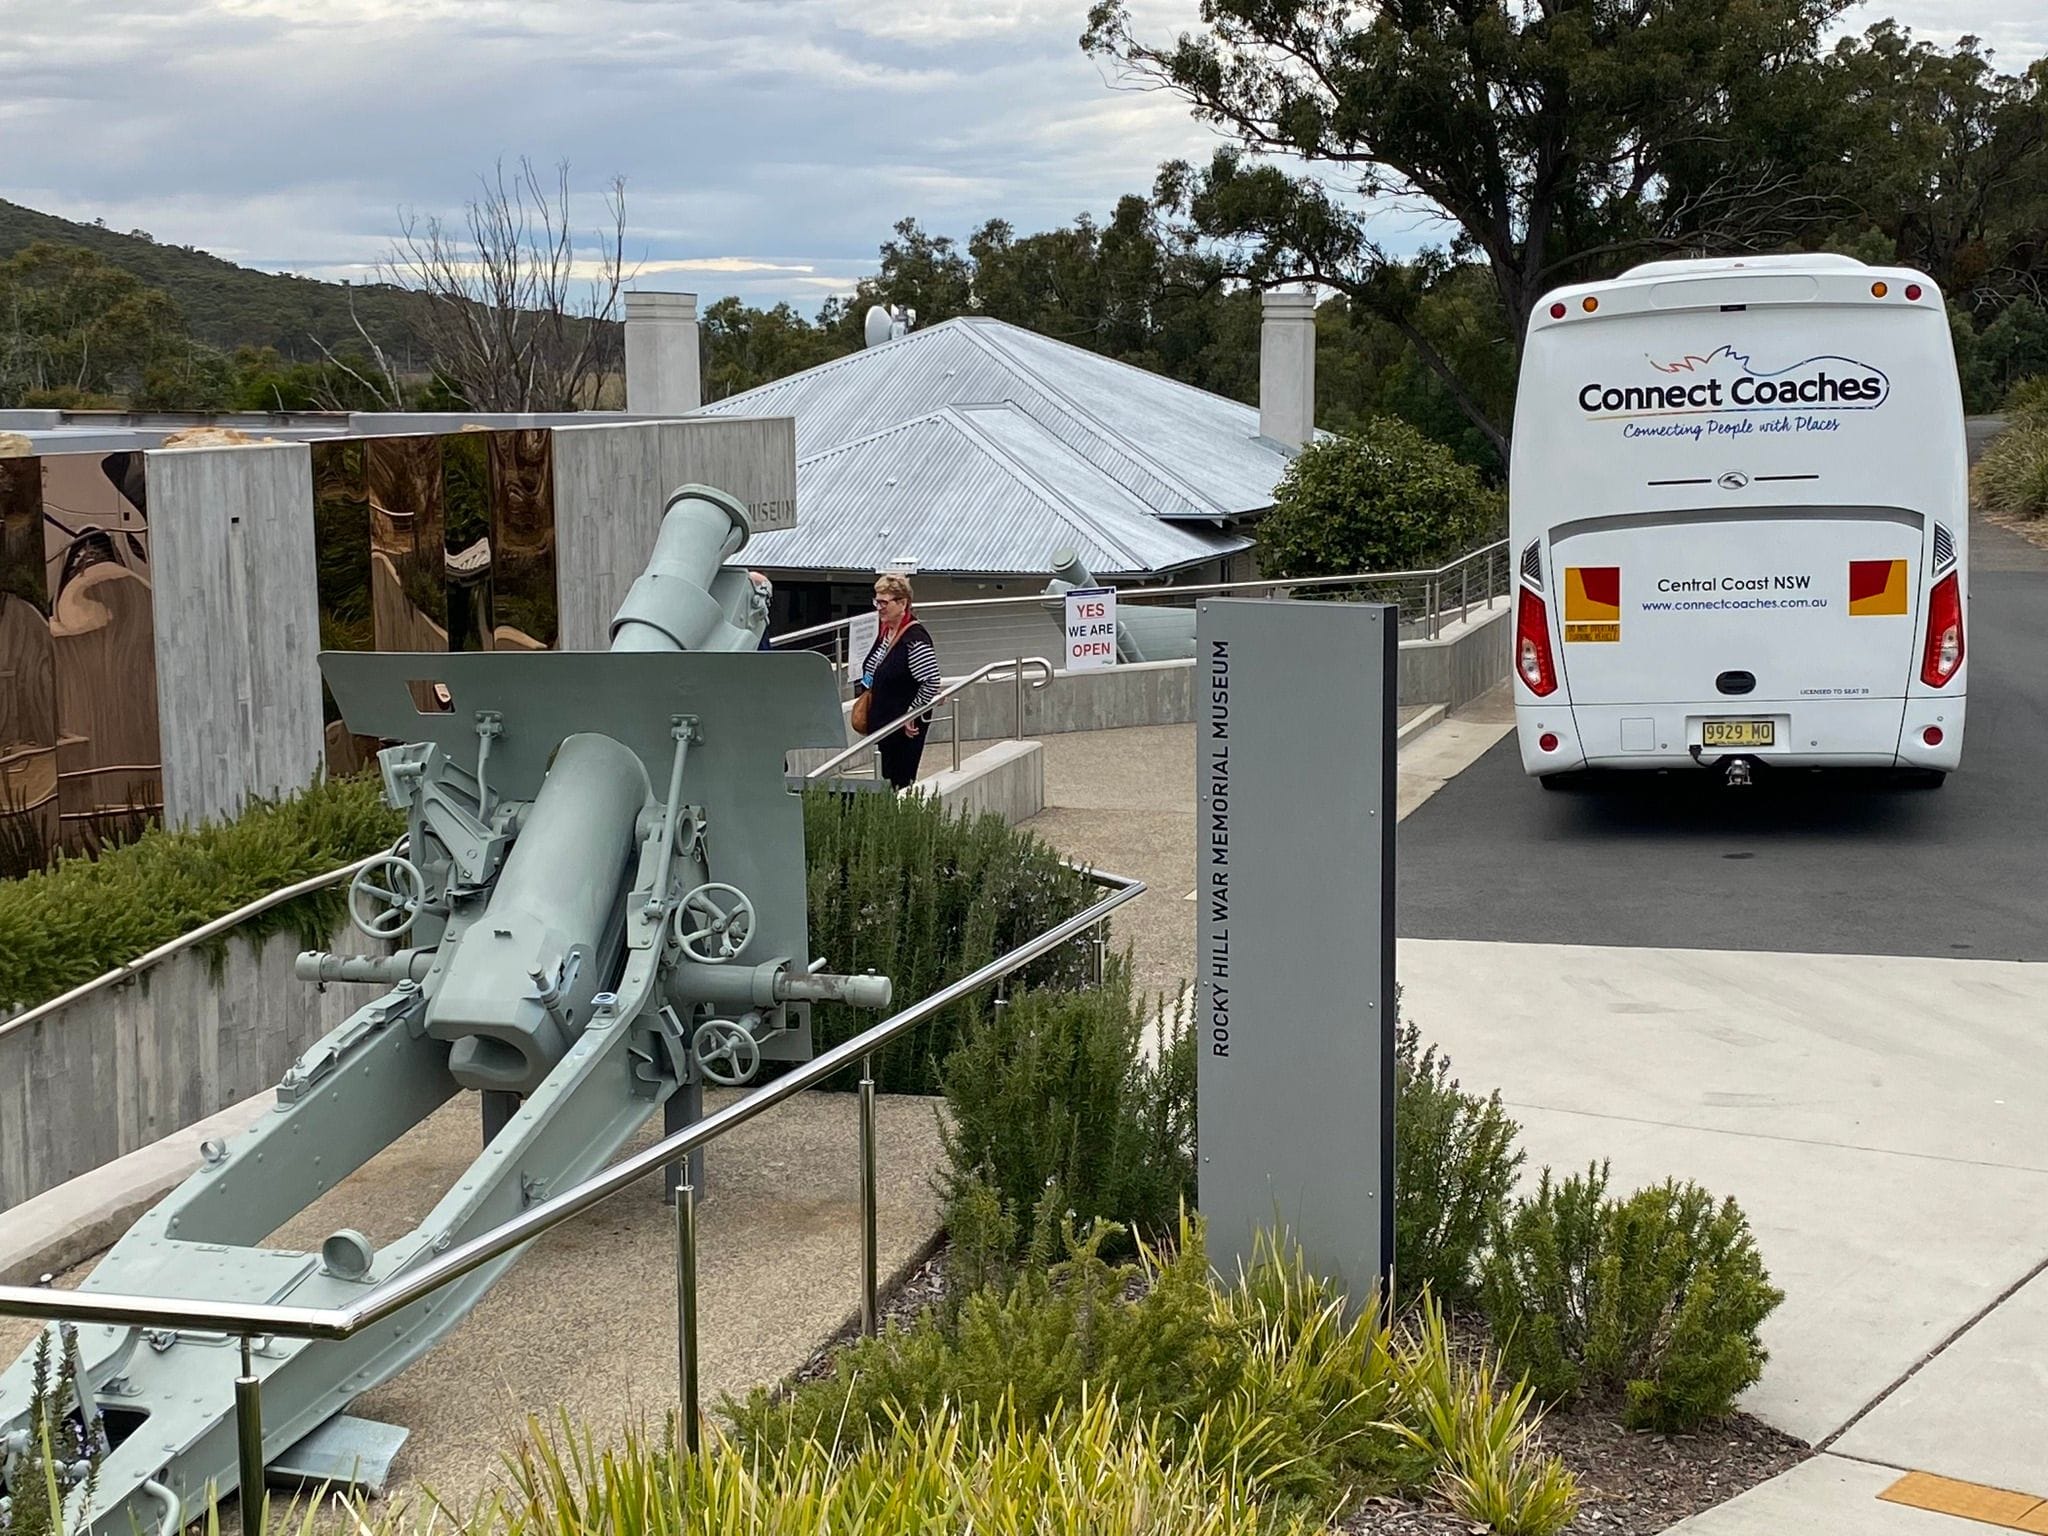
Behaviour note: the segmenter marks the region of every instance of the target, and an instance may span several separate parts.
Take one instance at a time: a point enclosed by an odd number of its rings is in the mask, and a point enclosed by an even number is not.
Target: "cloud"
[[[357,277],[385,254],[406,210],[458,220],[481,172],[527,153],[543,168],[570,162],[581,250],[602,222],[605,179],[626,176],[629,256],[645,274],[695,286],[706,303],[724,294],[804,305],[850,290],[902,216],[961,238],[993,216],[1026,231],[1050,227],[1149,187],[1162,160],[1206,157],[1219,140],[1168,94],[1121,89],[1077,47],[1085,0],[0,0],[0,196],[276,269]],[[1996,43],[2005,68],[2048,50],[2048,9],[2035,0],[1905,0],[1887,9],[1944,42],[1966,26]],[[1134,0],[1141,33],[1164,40],[1199,23],[1198,0]]]

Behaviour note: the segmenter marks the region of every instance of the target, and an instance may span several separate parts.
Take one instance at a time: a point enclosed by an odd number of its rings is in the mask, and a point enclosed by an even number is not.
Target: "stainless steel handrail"
[[[1052,663],[1045,657],[1024,657],[990,663],[942,688],[932,699],[868,734],[806,773],[807,780],[816,780],[874,745],[908,722],[922,715],[996,673],[1036,667],[1039,671],[1038,679],[1024,684],[1034,689],[1042,689],[1050,683],[1053,675]],[[957,749],[959,727],[957,707],[953,715],[953,737]]]
[[[1443,578],[1473,561],[1491,557],[1507,548],[1506,538],[1468,552],[1437,568],[1389,572],[1367,572],[1325,577],[1273,578],[1179,586],[1118,586],[1119,600],[1163,600],[1253,590],[1328,588]],[[1040,592],[1008,597],[940,600],[917,605],[920,612],[1042,604],[1060,595]],[[862,615],[855,615],[769,637],[772,649],[842,631]]]
[[[1142,881],[1104,871],[1081,869],[1080,874],[1110,892],[1085,909],[902,1011],[718,1111],[521,1213],[489,1232],[449,1249],[415,1271],[386,1280],[349,1307],[324,1309],[265,1304],[222,1303],[88,1291],[61,1291],[38,1287],[0,1286],[0,1314],[41,1320],[219,1331],[246,1337],[265,1335],[341,1341],[396,1314],[451,1282],[504,1255],[866,1057],[955,1002],[994,983],[1100,923],[1116,908],[1146,891]]]
[[[386,854],[384,850],[350,864],[272,892],[180,936],[77,987],[0,1022],[0,1038],[110,986],[133,979],[163,961],[229,931],[251,918],[289,901],[352,878],[359,871]]]

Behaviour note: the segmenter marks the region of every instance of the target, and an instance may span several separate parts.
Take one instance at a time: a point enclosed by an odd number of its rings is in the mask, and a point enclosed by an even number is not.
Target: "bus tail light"
[[[1955,674],[1964,659],[1965,649],[1963,616],[1958,573],[1952,572],[1935,583],[1930,595],[1928,628],[1921,677],[1926,685],[1937,688],[1945,685]]]
[[[1550,644],[1545,603],[1536,594],[1524,588],[1519,593],[1516,640],[1516,663],[1519,676],[1531,692],[1541,698],[1555,691],[1557,682]]]

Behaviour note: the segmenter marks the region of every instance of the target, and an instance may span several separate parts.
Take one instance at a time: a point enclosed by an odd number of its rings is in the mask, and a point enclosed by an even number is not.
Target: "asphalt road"
[[[1403,936],[1577,944],[2048,960],[2048,552],[1982,521],[1973,524],[1969,711],[1962,766],[1939,790],[1910,789],[1844,776],[1808,776],[1738,792],[1686,776],[1628,778],[1578,792],[1550,793],[1523,776],[1510,735],[1403,823],[1400,834],[1398,922]]]

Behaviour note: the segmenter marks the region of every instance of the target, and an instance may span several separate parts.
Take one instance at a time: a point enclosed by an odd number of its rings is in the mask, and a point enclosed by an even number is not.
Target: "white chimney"
[[[625,294],[626,409],[637,414],[678,415],[696,409],[702,402],[698,325],[695,294],[633,290]]]
[[[1315,325],[1316,299],[1312,289],[1269,290],[1263,291],[1259,387],[1260,435],[1293,449],[1303,447],[1313,436],[1315,407]]]

